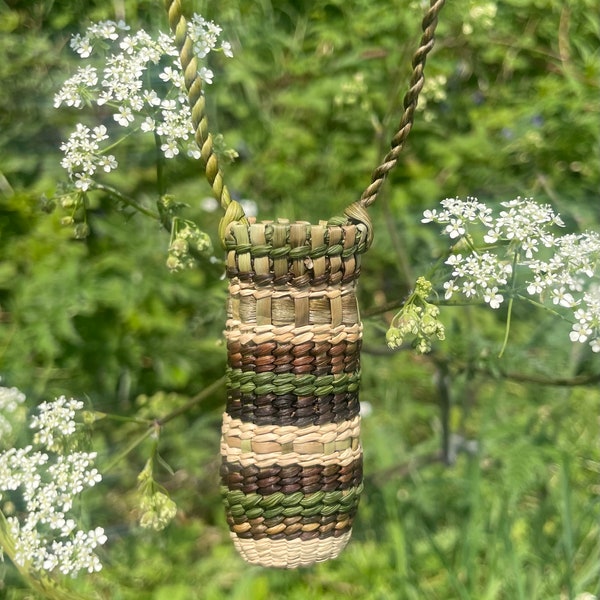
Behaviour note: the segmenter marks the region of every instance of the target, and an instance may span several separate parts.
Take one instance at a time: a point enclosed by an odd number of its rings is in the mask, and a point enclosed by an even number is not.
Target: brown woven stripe
[[[262,495],[267,495],[279,492],[286,494],[292,494],[301,491],[306,494],[322,491],[326,492],[331,491],[348,489],[359,486],[362,480],[363,468],[362,456],[357,459],[344,465],[336,464],[326,466],[322,465],[301,466],[296,464],[284,465],[275,464],[265,467],[254,465],[243,466],[236,462],[231,462],[224,461],[220,470],[222,484],[230,490],[239,490],[246,494],[254,493]]]
[[[299,427],[305,427],[311,425],[324,425],[328,423],[339,423],[353,419],[360,414],[360,405],[357,391],[347,392],[322,396],[298,396],[294,394],[277,395],[273,393],[257,396],[253,394],[244,394],[237,390],[228,390],[226,411],[231,417],[242,421],[259,425],[277,424],[282,426],[291,425]]]
[[[251,340],[243,344],[239,336],[228,338],[227,345],[228,363],[231,368],[247,371],[304,374],[311,373],[316,375],[333,374],[356,371],[359,367],[361,341],[345,339],[336,344],[326,341],[317,342],[310,340],[301,344],[294,344],[290,342],[279,343],[274,340],[258,344]]]

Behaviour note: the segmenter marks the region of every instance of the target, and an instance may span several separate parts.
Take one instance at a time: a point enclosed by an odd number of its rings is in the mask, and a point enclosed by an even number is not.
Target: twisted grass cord
[[[397,132],[391,142],[392,149],[384,158],[381,164],[374,170],[370,184],[363,193],[359,201],[348,208],[345,214],[360,221],[364,220],[364,208],[368,207],[375,201],[385,179],[392,168],[396,165],[399,155],[410,132],[412,127],[419,96],[424,84],[424,70],[427,56],[434,45],[434,35],[438,21],[438,16],[446,0],[431,0],[430,7],[422,22],[423,33],[419,47],[413,57],[412,64],[413,70],[409,89],[403,100],[404,111]],[[358,213],[358,217],[350,212]]]
[[[247,224],[243,210],[240,204],[232,199],[224,182],[217,156],[214,151],[212,135],[208,132],[208,121],[205,108],[205,99],[202,87],[202,81],[198,73],[198,61],[194,54],[192,41],[187,32],[187,22],[184,16],[180,0],[165,0],[165,7],[168,14],[169,25],[175,37],[175,44],[179,52],[181,65],[183,72],[195,135],[195,140],[201,152],[201,160],[205,170],[205,174],[215,197],[220,203],[225,213],[219,228],[219,236],[222,241],[228,224],[237,221]]]

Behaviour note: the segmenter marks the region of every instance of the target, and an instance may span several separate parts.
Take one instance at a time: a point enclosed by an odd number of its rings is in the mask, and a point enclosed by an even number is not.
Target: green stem
[[[145,419],[137,419],[132,417],[101,412],[102,411],[92,411],[95,420],[99,420],[106,419],[114,421],[121,422],[134,423],[139,425],[150,426],[152,423],[152,421]]]
[[[502,358],[504,352],[507,346],[510,329],[513,303],[513,297],[511,296],[508,303],[508,309],[506,322],[504,340],[501,349],[499,353],[498,358]]]
[[[135,439],[105,467],[102,468],[102,472],[106,473],[112,469],[124,458],[138,446],[150,436],[155,433],[155,427],[149,427],[143,434]]]
[[[165,416],[156,420],[157,425],[162,426],[177,417],[186,412],[191,408],[204,400],[211,395],[225,384],[227,377],[223,376],[204,389],[184,405]]]
[[[227,377],[223,376],[204,389],[182,406],[169,413],[163,417],[155,419],[150,422],[146,421],[133,421],[148,426],[148,428],[142,435],[135,439],[112,461],[107,466],[103,468],[103,472],[107,472],[111,469],[145,440],[152,435],[157,436],[158,430],[168,422],[185,413],[191,408],[204,400],[215,392],[225,384]]]
[[[93,188],[94,190],[106,192],[121,202],[133,208],[137,211],[155,220],[160,220],[159,214],[144,207],[139,204],[132,198],[123,194],[114,187],[104,184],[94,183]]]
[[[132,129],[108,146],[102,149],[101,154],[105,154],[113,149],[122,143],[126,139],[139,131],[140,127],[132,128]],[[120,105],[116,104],[112,104],[112,108],[118,109]]]
[[[515,250],[513,257],[512,268],[512,272],[509,290],[510,294],[508,305],[507,318],[506,322],[504,339],[498,358],[502,358],[502,357],[507,346],[511,323],[512,311],[516,289],[517,267],[519,256],[519,252]]]
[[[164,158],[161,149],[161,139],[159,135],[154,131],[155,148],[156,152],[156,165],[157,187],[159,202],[161,198],[165,195],[166,191],[166,187],[164,177]]]
[[[516,294],[516,298],[527,302],[538,308],[544,309],[553,315],[563,320],[569,322],[573,322],[568,318],[563,314],[562,314],[556,310],[533,299],[531,297],[520,294]]]

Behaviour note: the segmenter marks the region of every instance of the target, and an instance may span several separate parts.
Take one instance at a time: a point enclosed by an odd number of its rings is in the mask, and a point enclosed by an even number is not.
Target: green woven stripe
[[[359,387],[360,375],[360,370],[353,373],[344,373],[333,375],[325,375],[317,376],[310,374],[298,375],[291,373],[276,374],[271,372],[258,373],[227,368],[228,388],[232,390],[238,390],[244,394],[253,394],[260,396],[274,393],[275,395],[294,394],[298,396],[325,396],[329,394],[337,394],[357,391]]]
[[[273,259],[288,257],[289,259],[320,258],[324,256],[339,256],[347,258],[355,254],[363,253],[367,249],[366,240],[365,241],[359,228],[356,232],[356,238],[354,244],[346,248],[340,243],[330,245],[322,244],[314,248],[309,244],[310,240],[311,228],[307,227],[307,239],[305,245],[293,247],[289,244],[273,247],[270,243],[272,239],[272,227],[266,226],[265,231],[267,239],[267,244],[236,243],[234,239],[229,238],[225,240],[226,251],[235,251],[237,255],[250,253],[253,258],[258,258],[267,256]],[[340,217],[329,221],[328,226],[340,226],[347,225],[348,221],[346,217]]]
[[[341,244],[336,244],[329,246],[321,245],[313,249],[309,246],[299,246],[293,248],[289,245],[274,248],[267,245],[235,244],[226,240],[227,250],[235,250],[237,255],[245,254],[249,253],[254,258],[258,258],[267,256],[273,259],[280,259],[285,257],[298,260],[307,258],[316,259],[325,256],[339,256],[346,258],[359,253],[359,245],[354,245],[346,248]]]
[[[337,513],[348,513],[357,507],[363,488],[362,482],[359,486],[345,490],[339,490],[331,492],[317,492],[305,495],[301,491],[288,495],[279,492],[266,496],[255,494],[246,494],[236,490],[232,491],[221,485],[221,491],[226,509],[233,517],[246,517],[250,519],[261,517],[268,519],[278,516],[289,517],[300,516],[304,517],[325,516]]]

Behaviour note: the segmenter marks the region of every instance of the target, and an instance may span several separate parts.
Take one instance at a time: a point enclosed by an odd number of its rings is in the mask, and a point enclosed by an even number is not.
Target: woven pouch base
[[[265,567],[285,568],[292,569],[300,567],[306,567],[316,563],[336,558],[346,546],[351,536],[351,529],[338,537],[333,537],[322,539],[303,540],[299,539],[283,539],[279,540],[265,539],[258,540],[242,539],[232,532],[230,535],[236,548],[240,554],[248,563]]]

